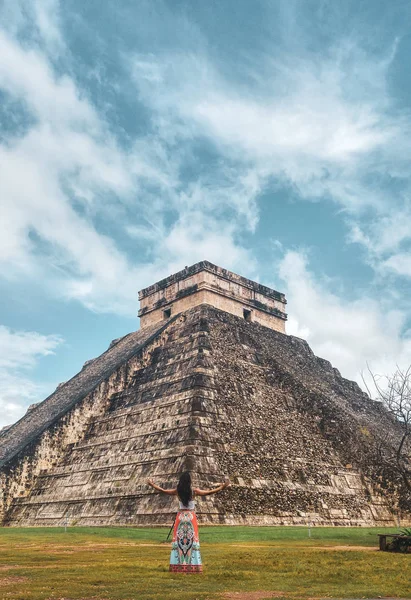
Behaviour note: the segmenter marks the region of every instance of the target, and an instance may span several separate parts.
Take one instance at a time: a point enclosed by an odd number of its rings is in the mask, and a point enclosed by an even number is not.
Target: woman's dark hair
[[[189,502],[193,499],[193,494],[192,487],[191,476],[189,471],[184,471],[181,476],[179,482],[177,486],[177,493],[180,500],[184,506],[188,506]]]

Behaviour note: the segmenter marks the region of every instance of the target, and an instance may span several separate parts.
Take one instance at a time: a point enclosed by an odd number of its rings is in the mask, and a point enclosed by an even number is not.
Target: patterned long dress
[[[195,510],[195,504],[192,500],[187,507],[180,503],[179,510],[176,517],[173,533],[172,548],[170,558],[170,566],[169,570],[172,572],[185,573],[201,573],[203,568],[201,559],[197,520]]]

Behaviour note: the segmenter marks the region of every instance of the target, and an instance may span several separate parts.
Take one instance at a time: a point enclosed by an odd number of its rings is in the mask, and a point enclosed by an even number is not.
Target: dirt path
[[[159,547],[163,548],[169,546],[168,542],[155,543],[145,542],[141,543],[135,542],[123,542],[121,543],[93,543],[78,545],[53,545],[47,544],[46,548],[47,552],[58,554],[66,554],[84,551],[95,550],[110,548],[139,547]],[[336,551],[360,551],[371,552],[380,550],[375,546],[364,546],[342,545],[328,546],[292,545],[283,546],[279,545],[261,544],[235,544],[229,543],[229,547],[244,548],[251,550],[254,548],[269,549],[282,549],[286,548],[291,549],[317,550]],[[40,545],[27,545],[24,544],[13,547],[17,550],[44,550],[46,546]],[[212,545],[213,546],[219,546],[224,544],[206,544],[204,546]]]
[[[226,592],[221,595],[221,600],[268,600],[272,598],[289,598],[293,600],[330,600],[320,597],[298,598],[289,596],[286,592],[272,591],[263,591],[248,592]],[[411,598],[397,598],[378,596],[380,597],[366,599],[369,600],[411,600]],[[363,600],[358,598],[344,599],[335,598],[332,600]]]
[[[221,597],[225,600],[267,600],[273,598],[284,598],[285,596],[284,592],[262,591],[256,591],[252,592],[225,592]]]
[[[255,548],[272,548],[285,549],[283,548],[292,549],[317,550],[336,551],[377,551],[380,549],[378,547],[370,546],[360,546],[344,545],[328,546],[324,546],[294,545],[296,546],[289,545],[285,546],[273,545],[258,545],[236,544],[230,544],[230,546],[250,549]]]

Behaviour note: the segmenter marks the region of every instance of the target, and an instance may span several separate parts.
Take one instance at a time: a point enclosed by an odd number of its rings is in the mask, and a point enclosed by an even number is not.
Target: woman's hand
[[[148,485],[153,486],[153,482],[154,483],[151,479],[147,479],[146,481]]]
[[[225,489],[231,486],[231,483],[229,479],[227,478],[223,484],[223,489]]]

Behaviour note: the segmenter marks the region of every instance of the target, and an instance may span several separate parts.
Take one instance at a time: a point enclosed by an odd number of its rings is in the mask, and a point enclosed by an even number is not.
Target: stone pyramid
[[[208,488],[229,475],[233,486],[221,494],[198,499],[198,515],[202,523],[266,525],[286,524],[361,525],[396,525],[396,488],[379,463],[374,440],[384,430],[396,435],[396,425],[378,402],[373,401],[353,382],[344,379],[329,362],[315,356],[305,341],[285,334],[285,296],[205,261],[182,271],[140,292],[141,329],[113,342],[105,353],[85,365],[80,373],[58,387],[55,392],[0,435],[0,517],[5,526],[108,525],[171,525],[177,507],[173,498],[155,493],[145,484],[148,476],[167,487],[174,486],[182,469],[190,469],[198,486]]]

